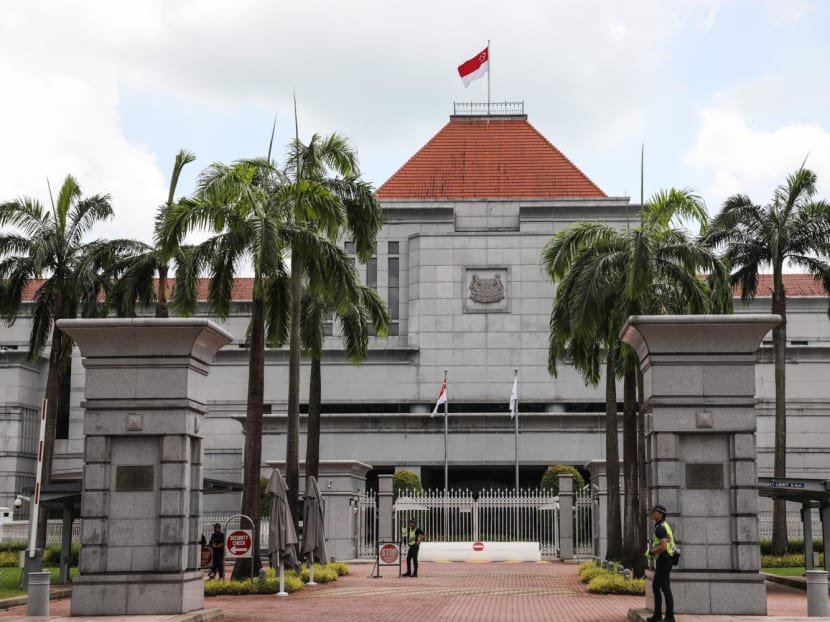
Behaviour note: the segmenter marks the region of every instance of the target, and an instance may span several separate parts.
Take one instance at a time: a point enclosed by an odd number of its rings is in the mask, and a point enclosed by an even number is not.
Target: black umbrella
[[[317,481],[314,476],[308,476],[306,483],[306,489],[303,503],[304,507],[303,520],[303,541],[301,549],[301,557],[308,560],[310,571],[310,579],[309,584],[314,584],[313,577],[313,565],[315,560],[325,563],[327,559],[327,554],[325,545],[324,518],[323,505]]]
[[[300,570],[297,558],[297,548],[298,540],[291,513],[288,505],[285,485],[279,470],[274,468],[267,487],[268,493],[271,498],[271,509],[269,521],[268,553],[273,567],[275,559],[280,567],[280,594],[284,594],[282,571],[284,567]]]

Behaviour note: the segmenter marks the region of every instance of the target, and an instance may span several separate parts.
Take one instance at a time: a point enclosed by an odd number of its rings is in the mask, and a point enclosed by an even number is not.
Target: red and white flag
[[[434,409],[432,412],[431,416],[433,416],[437,413],[439,406],[446,403],[447,399],[447,387],[446,378],[445,378],[441,387]]]
[[[489,70],[489,45],[478,54],[458,67],[458,72],[464,84],[465,88],[473,81],[483,76]]]

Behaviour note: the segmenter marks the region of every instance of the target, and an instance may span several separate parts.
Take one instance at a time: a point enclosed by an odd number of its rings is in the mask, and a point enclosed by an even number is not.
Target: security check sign
[[[226,538],[226,549],[228,557],[235,558],[250,558],[252,555],[252,545],[253,539],[251,530],[240,530],[231,531]]]

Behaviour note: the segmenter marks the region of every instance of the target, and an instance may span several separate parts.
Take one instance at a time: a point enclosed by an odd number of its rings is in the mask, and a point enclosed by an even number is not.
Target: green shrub
[[[330,564],[324,565],[314,563],[314,579],[316,583],[326,583],[336,581],[339,575],[337,568],[333,567]],[[310,569],[305,563],[302,568],[301,577],[304,583],[308,583],[310,579]]]
[[[266,579],[262,583],[258,579],[247,579],[243,581],[226,581],[218,579],[205,581],[205,596],[260,594],[276,594],[279,590],[279,577],[266,575]],[[286,571],[284,577],[284,585],[285,591],[290,593],[301,589],[304,584],[302,579],[296,572]]]
[[[333,568],[337,571],[338,576],[345,576],[350,574],[350,568],[346,562],[330,562],[326,565]]]
[[[0,567],[19,567],[19,551],[0,551]]]
[[[587,562],[579,565],[578,570],[580,578],[583,583],[589,583],[595,576],[608,572],[593,562]]]
[[[804,542],[803,538],[788,539],[787,552],[790,554],[804,554]],[[761,552],[762,555],[772,555],[772,548],[771,539],[766,538],[760,540]],[[813,543],[813,551],[819,551],[823,550],[823,538],[814,538]]]
[[[411,491],[420,492],[423,490],[422,483],[419,476],[410,470],[405,469],[401,469],[394,474],[393,479],[393,495],[395,499],[402,493]]]
[[[49,567],[60,566],[61,544],[49,544],[43,554],[43,565]],[[70,566],[78,566],[78,561],[80,546],[76,541],[71,544],[71,549]]]
[[[573,475],[573,486],[575,491],[579,490],[585,486],[585,482],[583,477],[576,467],[569,465],[556,464],[549,467],[543,475],[539,486],[544,490],[552,490],[554,494],[558,494],[558,474],[569,474]]]
[[[593,578],[588,585],[588,592],[596,594],[618,594],[641,595],[645,594],[645,579],[633,579],[626,581],[622,575],[606,571],[605,572]]]
[[[11,542],[6,542],[0,545],[0,551],[16,552],[27,549],[27,542],[23,541],[9,541]]]
[[[805,562],[804,554],[789,554],[781,556],[761,555],[761,568],[777,568],[800,567],[804,567]],[[824,554],[819,554],[819,566],[824,567]]]

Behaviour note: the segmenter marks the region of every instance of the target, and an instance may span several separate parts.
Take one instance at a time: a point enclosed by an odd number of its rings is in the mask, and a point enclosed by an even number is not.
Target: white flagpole
[[[519,412],[518,405],[519,401],[518,396],[518,389],[517,389],[513,415],[515,428],[515,488],[518,496],[519,491]],[[518,374],[518,368],[514,368],[514,382],[517,386]]]
[[[446,496],[448,489],[448,404],[445,394],[444,407],[444,492]],[[448,369],[444,368],[444,387],[446,387]]]
[[[490,114],[490,103],[491,99],[490,92],[490,80],[492,69],[491,57],[490,48],[490,40],[488,40],[487,47],[488,69],[487,73],[488,79],[488,90],[487,111],[488,117]]]

